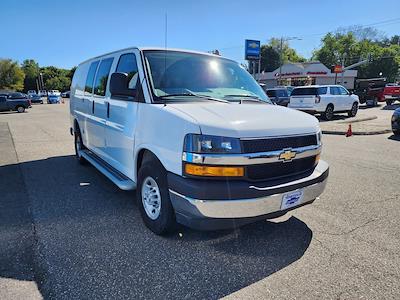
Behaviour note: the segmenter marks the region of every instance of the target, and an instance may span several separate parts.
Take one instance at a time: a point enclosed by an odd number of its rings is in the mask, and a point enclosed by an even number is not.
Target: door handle
[[[109,118],[110,114],[110,103],[108,102],[106,102],[107,108],[107,118]]]
[[[95,102],[93,99],[92,104],[92,114],[94,114]]]

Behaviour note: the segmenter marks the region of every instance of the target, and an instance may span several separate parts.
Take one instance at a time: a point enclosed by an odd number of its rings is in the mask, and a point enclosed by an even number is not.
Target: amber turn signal
[[[211,166],[206,166],[191,164],[185,164],[184,166],[184,170],[187,175],[201,176],[220,177],[240,177],[244,176],[244,167],[233,167]]]

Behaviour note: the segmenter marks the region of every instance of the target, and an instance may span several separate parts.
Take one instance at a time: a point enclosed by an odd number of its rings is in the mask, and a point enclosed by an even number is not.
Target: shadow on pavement
[[[389,135],[388,139],[396,141],[400,141],[400,135],[394,135],[394,134],[390,136]]]
[[[398,104],[387,105],[382,108],[382,110],[395,110],[400,107],[400,103],[396,103]]]
[[[135,193],[121,191],[91,166],[80,166],[72,155],[28,162],[20,164],[30,201],[36,231],[35,256],[35,270],[41,293],[46,299],[121,299],[153,298],[158,299],[203,298],[218,298],[243,288],[276,272],[302,257],[312,240],[312,232],[305,223],[294,217],[278,223],[263,221],[230,231],[200,232],[184,228],[175,234],[165,237],[156,236],[143,226],[135,201]],[[18,227],[17,215],[0,222],[3,231]],[[12,273],[0,270],[0,277],[25,278],[16,269]],[[2,177],[14,172],[18,165],[0,166]],[[4,255],[10,267],[14,264],[12,257],[7,258],[7,253],[0,252],[4,261]]]

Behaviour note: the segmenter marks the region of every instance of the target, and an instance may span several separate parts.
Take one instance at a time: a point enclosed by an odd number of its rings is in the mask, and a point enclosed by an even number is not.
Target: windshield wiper
[[[179,96],[191,96],[203,99],[205,99],[213,101],[221,102],[225,103],[229,103],[229,101],[221,99],[215,98],[200,94],[198,94],[190,90],[186,89],[189,92],[185,93],[181,93],[171,94],[159,96],[161,99],[170,97]]]
[[[224,95],[224,98],[229,97],[235,97],[246,98],[246,100],[251,101],[255,101],[264,103],[268,103],[268,102],[263,100],[257,96],[256,95],[244,94],[236,94],[232,95]],[[240,103],[242,103],[242,100],[244,99],[240,99]]]

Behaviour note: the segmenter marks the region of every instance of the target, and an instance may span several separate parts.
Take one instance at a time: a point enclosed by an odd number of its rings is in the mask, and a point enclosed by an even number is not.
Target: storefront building
[[[277,69],[272,72],[263,72],[255,76],[260,80],[260,82],[265,84],[266,88],[270,88],[281,85],[297,86],[312,85],[320,85],[335,84],[335,82],[342,85],[348,89],[354,89],[354,83],[357,76],[357,70],[346,70],[344,73],[343,83],[341,83],[342,78],[342,74],[331,73],[330,69],[321,63],[316,61],[317,62],[295,63],[288,63]],[[281,68],[281,74],[279,73]]]

